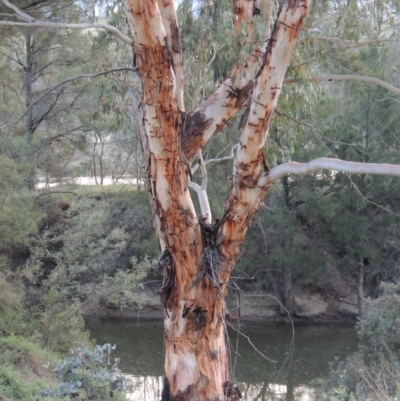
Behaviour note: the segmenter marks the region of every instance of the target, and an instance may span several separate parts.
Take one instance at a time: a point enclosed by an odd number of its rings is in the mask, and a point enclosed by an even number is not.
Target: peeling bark
[[[263,53],[258,47],[250,58],[251,64],[234,70],[230,78],[207,100],[191,113],[184,115],[182,100],[181,54],[175,9],[167,0],[125,0],[128,20],[133,38],[134,64],[141,79],[143,90],[143,124],[145,132],[143,147],[148,155],[147,181],[157,227],[164,249],[159,261],[159,268],[164,277],[161,295],[165,310],[164,327],[166,381],[162,399],[175,400],[238,400],[241,392],[230,381],[225,335],[225,300],[230,273],[238,254],[238,248],[266,189],[257,185],[264,161],[263,148],[267,128],[271,119],[295,38],[305,14],[302,4],[288,2],[288,7],[279,18],[275,32],[269,43],[267,56],[263,58]],[[210,220],[202,221],[197,218],[189,190],[190,163],[214,131],[221,128],[231,116],[246,105],[252,92],[252,100],[236,157],[233,183],[223,221],[219,224],[211,224]],[[255,71],[262,59],[264,64],[253,87]],[[250,76],[245,76],[246,67],[250,70]]]
[[[164,333],[166,356],[165,364],[166,380],[169,400],[200,400],[223,399],[223,383],[229,380],[227,354],[225,346],[224,317],[224,299],[221,295],[219,285],[207,274],[196,282],[196,278],[205,263],[203,236],[189,192],[189,168],[187,162],[182,158],[181,145],[178,128],[181,114],[178,105],[174,64],[167,43],[167,31],[164,26],[165,21],[156,2],[149,0],[125,0],[134,43],[134,62],[141,78],[143,89],[143,123],[145,130],[145,148],[149,151],[148,172],[148,185],[154,211],[157,216],[159,234],[163,239],[165,249],[159,265],[164,274],[164,280],[162,292],[165,311]]]
[[[227,265],[225,275],[229,276],[230,272],[239,256],[239,249],[254,214],[259,208],[262,200],[268,190],[268,185],[259,186],[259,179],[263,171],[268,172],[263,151],[269,125],[272,119],[287,67],[304,19],[307,15],[310,1],[287,1],[280,12],[270,39],[264,58],[262,67],[258,74],[253,91],[248,115],[243,128],[233,170],[233,181],[225,209],[225,213],[220,230],[225,239],[221,247],[222,252],[227,261]]]
[[[173,66],[176,78],[176,88],[178,109],[182,112],[185,110],[184,103],[183,89],[184,85],[183,68],[183,61],[181,43],[179,32],[178,23],[175,7],[175,1],[165,0],[158,0],[158,5],[160,9],[164,26],[166,31],[167,45],[173,61]]]

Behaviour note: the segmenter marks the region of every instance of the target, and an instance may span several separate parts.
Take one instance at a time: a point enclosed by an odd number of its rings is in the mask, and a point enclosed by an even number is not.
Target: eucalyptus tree
[[[61,86],[43,96],[47,89],[64,78],[67,71],[79,71],[87,62],[92,39],[86,35],[79,35],[75,32],[60,31],[59,29],[45,29],[33,26],[8,26],[2,28],[1,48],[2,62],[1,68],[2,72],[1,81],[4,101],[0,109],[0,123],[2,134],[2,151],[6,156],[16,159],[25,169],[25,186],[32,191],[35,187],[37,171],[41,171],[43,175],[62,176],[75,148],[81,148],[84,144],[84,139],[81,133],[77,115],[85,85],[74,81],[68,86]],[[18,5],[24,14],[29,13],[31,19],[38,18],[44,21],[59,21],[65,18],[77,20],[85,10],[85,1],[78,4],[72,0],[58,1],[45,1],[21,1]],[[0,11],[7,16],[9,8],[3,3]],[[74,50],[78,39],[81,47],[79,51]]]
[[[59,27],[81,29],[90,27],[103,28],[133,47],[133,65],[141,82],[142,94],[137,106],[142,112],[142,146],[147,162],[147,184],[162,252],[159,262],[164,278],[161,292],[165,311],[164,326],[166,379],[163,400],[219,400],[240,398],[240,392],[230,380],[225,321],[227,312],[225,299],[231,273],[240,255],[240,247],[253,217],[273,183],[288,174],[310,174],[322,169],[359,174],[400,175],[400,167],[393,165],[350,162],[332,158],[323,158],[304,163],[285,162],[273,168],[269,167],[264,154],[268,131],[291,57],[298,64],[308,64],[324,51],[333,51],[312,46],[314,42],[326,42],[325,37],[312,36],[312,30],[332,35],[332,27],[340,27],[340,34],[347,34],[351,27],[348,23],[342,28],[341,22],[348,12],[360,17],[360,22],[377,15],[377,31],[381,32],[391,24],[391,11],[398,12],[398,2],[317,2],[307,22],[311,4],[309,0],[288,0],[281,6],[271,31],[270,24],[274,2],[233,0],[233,23],[239,49],[232,70],[212,94],[201,93],[200,104],[185,112],[183,56],[175,6],[171,1],[125,0],[124,5],[132,39],[112,26],[95,22],[78,24],[58,23]],[[201,151],[216,131],[221,130],[241,109],[240,137],[235,155],[230,187],[222,216],[219,220],[213,219],[206,192],[207,176]],[[304,81],[358,80],[376,83],[396,93],[400,90],[378,79],[351,75],[310,76],[294,73],[285,83]],[[50,24],[29,17],[20,10],[12,7],[23,22],[5,21],[0,25],[45,26]],[[301,38],[305,52],[293,49],[305,22],[308,34]],[[194,186],[190,176],[198,163],[203,182]],[[199,200],[200,214],[196,212],[189,188],[193,188]],[[341,47],[362,46],[359,42],[343,42],[339,39]],[[203,10],[214,6],[211,2],[199,3]]]

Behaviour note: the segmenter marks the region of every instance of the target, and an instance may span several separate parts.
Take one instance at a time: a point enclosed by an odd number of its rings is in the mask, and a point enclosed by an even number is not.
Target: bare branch
[[[36,104],[56,89],[65,84],[81,78],[93,78],[111,73],[113,72],[128,71],[136,72],[136,70],[132,68],[128,67],[122,67],[120,68],[115,68],[97,73],[91,74],[83,74],[72,77],[65,80],[52,87],[45,91],[42,95],[32,102],[29,106],[16,120],[9,122],[2,126],[0,126],[0,130],[8,126],[18,123],[32,108]]]
[[[356,43],[349,41],[345,41],[338,39],[333,41],[339,44],[339,46],[332,47],[321,51],[316,55],[307,60],[306,60],[291,67],[294,68],[298,68],[304,65],[308,64],[317,59],[321,55],[328,53],[333,53],[339,51],[344,51],[349,49],[353,49],[365,46],[372,44],[381,43],[396,42],[399,40],[393,39],[378,39],[356,42]],[[323,40],[327,40],[331,41],[331,39],[323,38]]]
[[[231,149],[231,154],[227,156],[219,157],[221,158],[216,158],[208,159],[205,163],[206,165],[211,164],[218,163],[227,160],[233,159],[235,156],[235,152],[239,146],[239,144],[235,144]]]
[[[229,155],[221,157],[212,158],[205,161],[203,160],[205,166],[213,164],[222,162],[224,161],[233,159],[235,156],[235,152],[239,145],[238,143],[231,148],[231,152]],[[192,175],[197,171],[200,166],[201,168],[201,163],[198,163],[191,168],[191,173]],[[227,148],[229,147],[231,145],[228,145]]]
[[[206,167],[201,149],[198,155],[199,162],[196,166],[198,167],[194,171],[195,171],[200,167],[201,174],[202,180],[201,186],[194,182],[190,181],[188,185],[197,193],[200,207],[203,218],[207,224],[212,224],[212,216],[207,193],[208,175]],[[191,173],[193,174],[193,168]]]
[[[198,199],[202,216],[206,223],[211,224],[212,220],[211,210],[207,195],[206,190],[202,188],[203,187],[194,182],[190,181],[188,185],[192,189],[197,193]]]
[[[23,20],[29,22],[35,22],[35,19],[29,15],[20,10],[20,9],[11,3],[7,0],[2,0],[5,5],[12,10],[18,15],[16,16]]]
[[[270,185],[278,180],[282,177],[288,174],[301,175],[311,174],[319,170],[329,170],[347,173],[356,174],[381,175],[396,176],[400,176],[400,165],[388,164],[363,163],[344,161],[339,159],[325,158],[318,158],[306,163],[288,162],[275,167],[269,172],[262,175],[259,180],[258,185],[262,187]]]
[[[43,21],[25,22],[0,21],[0,26],[9,26],[32,27],[54,28],[71,29],[89,29],[94,28],[107,30],[111,33],[116,37],[120,39],[124,42],[130,45],[133,44],[131,40],[116,28],[110,25],[102,23],[94,22],[96,23],[56,23]]]
[[[8,7],[13,9],[18,17],[27,22],[0,21],[0,26],[11,26],[30,27],[34,27],[72,29],[90,29],[94,28],[106,30],[127,44],[132,45],[131,39],[126,36],[120,31],[117,28],[107,24],[95,22],[89,23],[57,23],[37,20],[22,11],[14,5],[7,0],[2,0],[4,4]]]
[[[400,94],[400,89],[393,86],[384,81],[377,78],[365,76],[353,75],[328,75],[324,76],[317,76],[309,78],[309,82],[321,82],[344,81],[359,81],[368,83],[372,83],[383,87],[389,91],[394,92],[392,93]],[[294,78],[284,79],[284,84],[290,84],[298,82],[298,79]]]

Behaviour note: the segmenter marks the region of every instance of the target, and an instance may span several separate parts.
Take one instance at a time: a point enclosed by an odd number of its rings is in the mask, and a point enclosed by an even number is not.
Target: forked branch
[[[261,44],[255,46],[252,52],[247,58],[243,64],[234,66],[229,76],[209,98],[205,100],[197,107],[183,118],[181,125],[182,149],[188,162],[192,162],[195,158],[198,152],[207,142],[215,132],[223,128],[227,122],[238,112],[246,107],[249,98],[252,92],[256,75],[259,70],[267,47],[270,34],[270,27],[271,15],[273,8],[273,0],[258,0],[255,4],[257,8],[262,15],[264,22],[265,29]],[[243,3],[250,3],[253,7],[253,1]]]

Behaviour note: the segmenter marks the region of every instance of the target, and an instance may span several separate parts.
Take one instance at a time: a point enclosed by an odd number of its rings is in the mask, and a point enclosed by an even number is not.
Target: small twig
[[[240,335],[247,339],[248,342],[257,353],[261,356],[268,361],[273,363],[277,363],[277,361],[271,359],[266,356],[254,345],[249,337],[239,330],[236,329],[233,325],[228,322],[227,323],[227,324],[231,329],[235,331]]]

